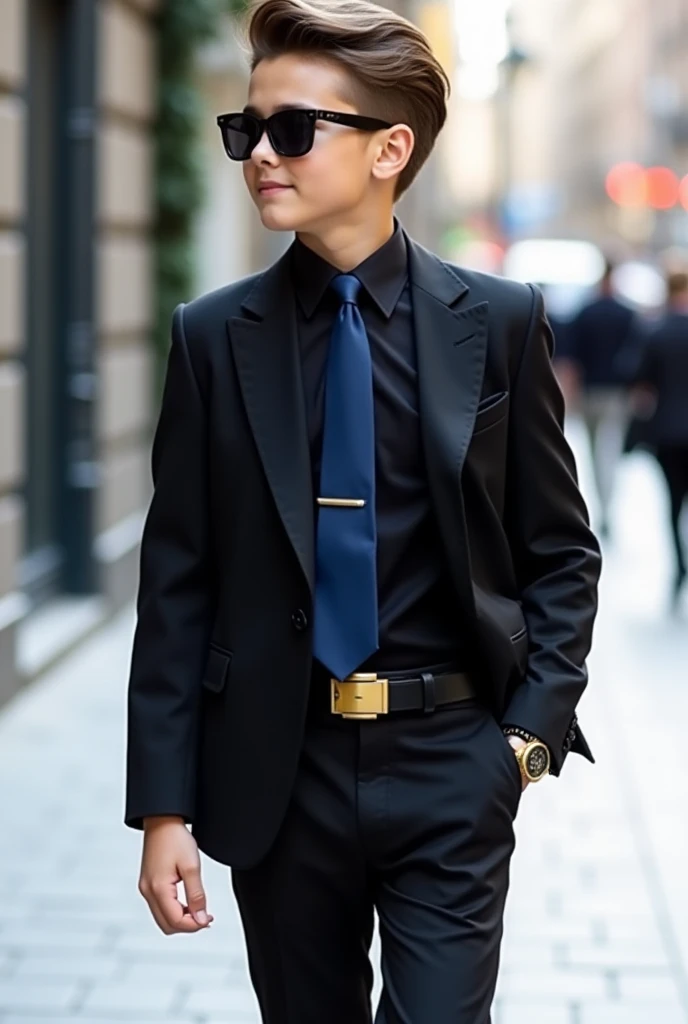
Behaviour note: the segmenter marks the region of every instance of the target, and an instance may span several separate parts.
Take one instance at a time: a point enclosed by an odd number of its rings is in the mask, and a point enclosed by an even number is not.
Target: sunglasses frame
[[[286,158],[297,158],[310,152],[314,143],[316,122],[320,120],[343,125],[365,131],[374,131],[394,127],[391,123],[374,118],[342,112],[295,107],[277,111],[266,118],[260,118],[256,115],[243,111],[222,114],[217,116],[217,123],[220,129],[225,151],[229,159],[240,162],[250,159],[252,153],[266,131],[271,145],[276,154]],[[295,156],[283,152],[277,145],[271,131],[271,119],[285,113],[298,113],[306,116],[311,126],[311,138],[307,149]],[[260,135],[245,157],[232,156],[225,138],[225,130],[230,120],[238,117],[246,117],[251,119],[260,127]]]

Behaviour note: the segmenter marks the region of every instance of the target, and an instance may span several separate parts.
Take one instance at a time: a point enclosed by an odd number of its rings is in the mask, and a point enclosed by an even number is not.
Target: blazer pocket
[[[203,687],[215,693],[219,693],[224,689],[227,679],[232,658],[232,652],[221,650],[215,647],[211,646],[209,650],[206,666],[202,681]]]
[[[527,627],[524,627],[518,630],[517,632],[510,636],[510,640],[514,644],[527,637]]]
[[[488,397],[480,403],[477,410],[474,428],[474,435],[485,430],[499,422],[507,413],[509,393],[505,391]]]

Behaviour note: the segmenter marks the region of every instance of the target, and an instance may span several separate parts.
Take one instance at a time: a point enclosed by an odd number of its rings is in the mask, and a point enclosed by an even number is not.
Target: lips
[[[265,181],[258,184],[258,191],[261,193],[275,193],[289,189],[291,186],[284,185],[280,183],[271,181]]]

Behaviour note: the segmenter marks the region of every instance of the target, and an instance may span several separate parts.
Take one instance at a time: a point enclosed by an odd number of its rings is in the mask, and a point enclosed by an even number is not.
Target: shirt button
[[[291,620],[294,628],[298,631],[303,631],[307,628],[308,620],[305,613],[302,609],[298,609],[291,615]]]

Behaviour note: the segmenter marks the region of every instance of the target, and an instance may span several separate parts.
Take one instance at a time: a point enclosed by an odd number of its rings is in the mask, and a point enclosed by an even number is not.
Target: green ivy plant
[[[178,303],[191,294],[194,278],[193,225],[204,200],[204,172],[201,155],[199,131],[203,114],[202,102],[194,79],[194,60],[198,47],[216,36],[222,16],[228,12],[238,15],[244,10],[246,0],[164,0],[159,16],[158,35],[158,90],[155,173],[156,208],[155,229],[155,292],[156,296],[155,347],[157,358],[157,383],[160,388],[169,342],[169,335],[173,310]]]

